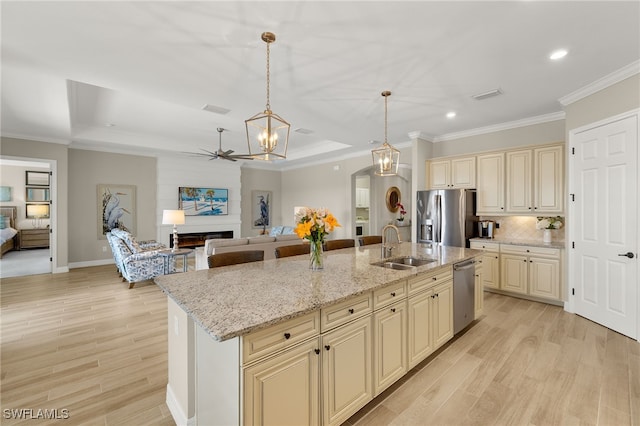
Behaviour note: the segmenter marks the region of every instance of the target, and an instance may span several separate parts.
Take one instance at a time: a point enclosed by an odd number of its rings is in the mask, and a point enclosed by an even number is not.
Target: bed
[[[17,207],[15,206],[2,206],[0,209],[0,244],[1,242],[0,251],[0,258],[9,251],[18,249],[17,237],[18,231],[14,228],[16,227]]]

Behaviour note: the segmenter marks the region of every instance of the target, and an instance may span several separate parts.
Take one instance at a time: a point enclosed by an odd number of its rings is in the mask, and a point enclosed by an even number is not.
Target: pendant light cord
[[[266,41],[267,47],[267,56],[266,67],[267,75],[266,73],[267,89],[266,93],[267,95],[267,100],[266,107],[267,111],[270,111],[270,42]]]

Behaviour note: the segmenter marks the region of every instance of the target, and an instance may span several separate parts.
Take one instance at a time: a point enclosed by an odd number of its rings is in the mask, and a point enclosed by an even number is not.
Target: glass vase
[[[310,246],[310,259],[309,268],[313,271],[318,271],[323,269],[323,245],[321,240],[316,241],[311,241]]]

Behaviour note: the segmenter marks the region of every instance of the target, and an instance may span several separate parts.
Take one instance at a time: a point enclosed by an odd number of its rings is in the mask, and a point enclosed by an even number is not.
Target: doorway
[[[12,243],[3,246],[5,249],[0,264],[0,278],[5,278],[21,276],[52,273],[53,257],[55,243],[52,232],[55,221],[55,210],[52,205],[55,195],[55,180],[52,175],[55,169],[56,161],[39,159],[1,156],[0,163],[2,167],[1,184],[4,192],[0,206],[13,208],[16,213],[13,223]]]
[[[571,132],[569,168],[570,194],[569,207],[570,217],[569,236],[571,244],[569,251],[569,293],[574,312],[631,338],[638,339],[639,320],[638,315],[639,300],[638,279],[638,138],[639,128],[638,111],[631,114],[620,116]]]

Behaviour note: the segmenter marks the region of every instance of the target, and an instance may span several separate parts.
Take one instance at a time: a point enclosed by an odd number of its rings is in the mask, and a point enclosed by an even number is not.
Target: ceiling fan
[[[222,132],[226,130],[226,129],[218,127],[217,130],[219,134],[219,146],[217,151],[209,151],[202,148],[203,153],[192,152],[188,152],[188,154],[196,155],[200,156],[209,157],[209,160],[214,160],[219,158],[235,162],[239,159],[244,160],[253,160],[253,157],[246,155],[241,154],[233,155],[233,150],[223,151],[221,145],[221,138]]]

